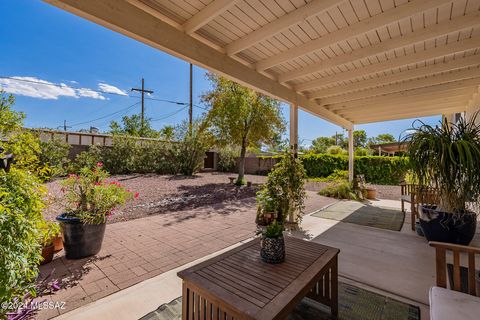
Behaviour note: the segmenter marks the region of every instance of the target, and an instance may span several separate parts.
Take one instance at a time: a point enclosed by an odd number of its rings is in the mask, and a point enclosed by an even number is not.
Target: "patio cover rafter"
[[[278,79],[282,83],[312,74],[328,70],[334,67],[373,56],[382,53],[401,48],[405,46],[424,41],[451,33],[456,31],[460,31],[480,25],[480,12],[468,14],[464,16],[457,17],[451,20],[443,22],[394,38],[369,46],[364,47],[342,55],[329,59],[289,72],[279,75]]]
[[[257,62],[256,66],[257,70],[265,70],[287,61],[294,59],[298,57],[321,49],[321,48],[375,29],[387,25],[391,23],[411,16],[421,11],[424,11],[452,1],[450,0],[415,0],[406,3],[365,20],[360,21],[356,23],[320,38],[295,47],[279,54]]]
[[[239,0],[215,0],[212,2],[199,12],[190,19],[183,24],[183,28],[187,34],[193,33],[212,20],[221,14],[236,3]]]
[[[322,104],[326,105],[368,98],[393,93],[406,91],[446,83],[467,79],[480,77],[480,70],[477,66],[472,68],[465,69],[417,79],[409,81],[405,81],[400,83],[388,84],[378,88],[368,89],[352,93],[321,99]]]
[[[407,55],[377,63],[361,68],[356,69],[351,71],[343,72],[324,78],[300,84],[295,87],[297,91],[304,91],[321,87],[326,85],[348,80],[380,72],[386,71],[404,66],[457,53],[480,47],[480,38],[472,38],[450,43],[449,44],[433,48]]]
[[[432,75],[443,72],[468,67],[478,65],[480,64],[480,55],[473,55],[463,58],[459,58],[454,60],[446,61],[417,68],[410,69],[406,71],[392,73],[365,80],[358,81],[348,84],[342,86],[338,86],[313,92],[310,96],[312,98],[322,98],[332,96],[344,95],[352,92],[379,86],[379,84],[386,85],[391,83],[404,81]]]

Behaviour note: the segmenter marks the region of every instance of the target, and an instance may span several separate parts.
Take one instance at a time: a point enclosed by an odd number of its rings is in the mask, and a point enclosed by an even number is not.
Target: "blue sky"
[[[62,127],[64,119],[75,130],[94,126],[107,131],[110,120],[119,120],[125,114],[138,113],[140,109],[139,100],[129,89],[140,86],[141,77],[145,78],[146,88],[154,90],[154,94],[149,98],[188,102],[189,67],[188,63],[155,49],[63,11],[41,1],[21,0],[1,0],[0,10],[3,14],[0,20],[0,38],[2,42],[0,53],[0,77],[22,77],[23,81],[0,78],[0,87],[17,93],[15,109],[27,113],[26,127]],[[188,110],[181,106],[156,100],[146,100],[146,115],[155,120],[152,124],[157,130],[167,124],[177,124],[188,117]],[[332,135],[343,129],[300,110],[299,117],[299,140],[307,145],[315,137]],[[413,119],[356,126],[356,129],[364,129],[370,137],[381,133],[391,133],[396,137],[404,130],[410,128]],[[194,66],[194,104],[201,106],[200,96],[210,88],[205,76],[205,70]],[[63,84],[62,88],[51,85],[40,85],[29,81],[43,81],[54,84]],[[430,123],[438,122],[439,116],[424,119]],[[204,110],[195,106],[193,115],[200,115]],[[288,118],[288,107],[283,105],[284,115]],[[121,94],[109,94],[105,92],[116,92]]]

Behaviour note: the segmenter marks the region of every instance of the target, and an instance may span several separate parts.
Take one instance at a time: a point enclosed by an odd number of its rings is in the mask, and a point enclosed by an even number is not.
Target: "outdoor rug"
[[[420,320],[420,311],[419,307],[408,304],[347,284],[339,282],[339,316],[336,320]],[[329,314],[329,308],[309,299],[304,299],[289,316],[288,320],[327,320],[336,319]],[[140,320],[181,320],[181,297],[167,304],[162,305],[156,310],[144,316]]]
[[[393,208],[379,207],[370,205],[355,201],[341,201],[313,214],[312,216],[340,221],[355,224],[389,230],[396,231],[400,231],[404,223],[405,215],[402,211]]]

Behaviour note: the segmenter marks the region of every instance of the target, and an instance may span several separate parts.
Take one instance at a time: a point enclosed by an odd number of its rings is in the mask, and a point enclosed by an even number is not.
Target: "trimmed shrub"
[[[408,170],[408,159],[403,157],[362,156],[354,158],[355,174],[363,174],[367,182],[377,184],[395,185],[401,182]],[[326,178],[335,172],[335,170],[348,170],[348,156],[339,155],[317,154],[308,154],[301,157],[302,162],[307,172],[308,177],[315,178]]]
[[[332,155],[343,155],[348,154],[348,151],[339,146],[335,145],[327,148],[326,153]]]
[[[330,197],[338,199],[344,199],[357,200],[360,198],[356,194],[351,183],[347,181],[337,181],[331,183],[327,186],[318,192],[318,194],[323,196]]]

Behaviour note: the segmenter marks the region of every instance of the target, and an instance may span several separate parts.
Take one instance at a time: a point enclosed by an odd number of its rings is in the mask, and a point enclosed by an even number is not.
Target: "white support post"
[[[298,150],[298,106],[294,104],[290,104],[290,146],[291,150],[294,154],[296,157]]]
[[[353,133],[354,129],[352,128],[348,130],[348,147],[349,161],[348,165],[349,179],[350,182],[353,182],[354,174],[354,144]]]

